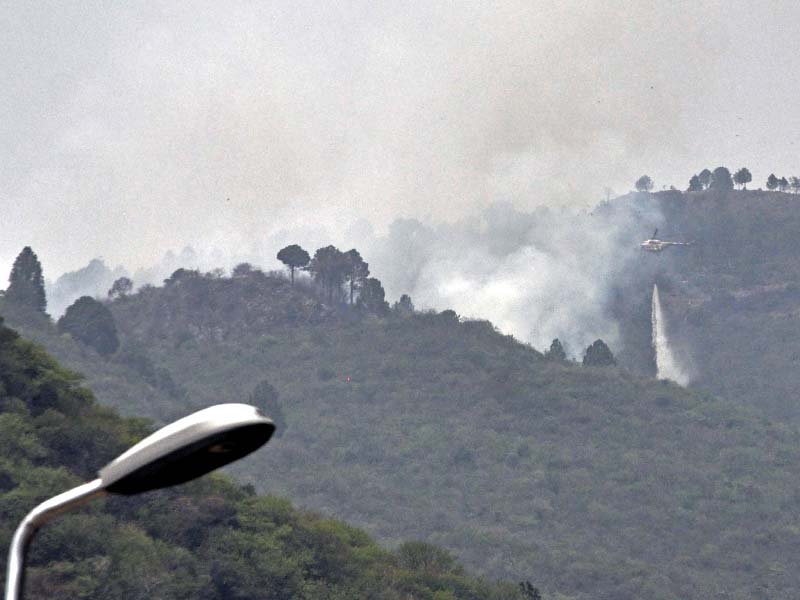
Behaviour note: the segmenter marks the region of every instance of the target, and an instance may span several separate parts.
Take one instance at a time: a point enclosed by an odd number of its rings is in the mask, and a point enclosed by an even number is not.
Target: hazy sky
[[[472,214],[499,199],[525,210],[548,204],[589,205],[602,196],[606,185],[622,193],[644,172],[661,185],[684,187],[690,176],[706,166],[750,167],[757,187],[772,170],[781,175],[800,174],[794,133],[800,129],[800,113],[795,76],[800,70],[800,10],[796,2],[463,2],[314,2],[119,3],[1,2],[0,66],[4,75],[0,95],[0,273],[5,274],[22,245],[34,246],[50,279],[97,256],[134,268],[154,262],[167,250],[185,246],[271,253],[262,240],[280,228],[344,230],[364,216],[380,231],[397,216],[446,221]]]

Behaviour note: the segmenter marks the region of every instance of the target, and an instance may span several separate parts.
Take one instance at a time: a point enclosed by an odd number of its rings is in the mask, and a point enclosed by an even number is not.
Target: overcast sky
[[[363,216],[380,231],[397,216],[444,222],[474,214],[495,200],[510,201],[522,211],[545,205],[591,206],[607,186],[624,193],[641,173],[651,174],[657,184],[684,187],[692,174],[707,166],[750,167],[757,188],[772,170],[781,175],[800,174],[795,134],[800,128],[796,74],[800,72],[800,10],[796,2],[535,2],[313,2],[118,3],[0,2],[0,150],[0,272],[4,274],[23,245],[33,245],[51,279],[98,256],[135,270],[184,245],[275,253],[261,242],[282,227],[343,230]]]

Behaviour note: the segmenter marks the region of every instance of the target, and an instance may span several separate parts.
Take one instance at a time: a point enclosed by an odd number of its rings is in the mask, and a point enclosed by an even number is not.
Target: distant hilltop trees
[[[792,176],[787,179],[786,177],[782,177],[778,178],[773,172],[768,177],[766,183],[767,190],[774,191],[786,192],[791,189],[793,193],[800,193],[800,177]]]
[[[746,191],[747,185],[753,179],[750,170],[745,167],[740,168],[732,177],[729,170],[724,167],[717,167],[712,173],[707,168],[695,175],[690,179],[687,191],[692,192],[709,189],[714,190],[733,190],[735,185]],[[793,176],[788,179],[784,177],[778,178],[773,172],[766,180],[766,188],[771,191],[786,192],[791,189],[795,193],[800,193],[800,177]]]
[[[617,362],[612,352],[606,343],[602,339],[598,339],[584,350],[582,361],[583,366],[600,367],[616,366]],[[549,349],[543,353],[544,359],[549,361],[563,363],[569,361],[566,350],[560,339],[556,338],[552,342]]]
[[[216,310],[221,302],[209,300],[212,293],[222,294],[226,303],[236,304],[239,292],[244,288],[249,293],[291,286],[303,294],[276,295],[276,302],[285,297],[291,306],[285,306],[287,318],[293,321],[304,306],[329,307],[344,313],[408,319],[415,316],[450,327],[461,323],[462,319],[452,310],[418,312],[409,294],[404,294],[390,307],[381,280],[371,276],[369,265],[355,248],[343,252],[331,244],[318,249],[312,255],[297,244],[292,244],[278,251],[277,257],[289,270],[288,278],[281,272],[266,273],[246,262],[237,265],[230,271],[230,279],[225,279],[225,269],[215,269],[204,274],[199,269],[179,268],[163,281],[165,292],[175,298],[175,292],[197,300],[196,314]],[[96,351],[99,356],[132,365],[152,384],[175,398],[186,393],[134,345],[121,339],[112,308],[122,308],[148,299],[155,288],[147,283],[134,292],[134,282],[125,276],[115,279],[106,293],[95,296],[83,295],[73,302],[54,325],[58,332]],[[45,309],[47,303],[41,264],[31,248],[25,247],[14,262],[7,290],[0,290],[0,310],[17,306],[32,314],[39,313],[48,319]],[[583,364],[589,366],[614,366],[616,362],[608,346],[601,340],[597,340],[584,351]],[[572,362],[561,340],[555,339],[542,355],[545,360],[560,363]],[[252,393],[276,413],[277,394],[265,383]],[[644,189],[652,189],[652,181],[645,176],[642,185]],[[316,295],[317,302],[307,302],[309,295]],[[297,278],[297,270],[309,275]],[[271,279],[272,283],[264,288],[259,286]]]
[[[700,173],[693,175],[690,179],[687,191],[691,192],[702,191],[708,189],[721,191],[734,190],[734,184],[745,186],[752,180],[752,176],[747,168],[741,168],[732,176],[730,170],[723,166],[714,169],[713,172],[708,169],[703,169]]]
[[[737,185],[740,189],[747,190],[747,184],[751,183],[753,179],[752,174],[748,168],[742,167],[732,174],[728,168],[721,166],[712,171],[706,168],[691,177],[686,192],[698,192],[708,190],[726,191],[733,190]],[[766,188],[771,191],[800,193],[800,177],[794,176],[788,177],[778,177],[773,173],[768,176],[766,183]],[[654,180],[649,175],[641,175],[633,185],[638,192],[651,192],[654,186]]]
[[[313,257],[296,243],[281,249],[276,257],[289,268],[292,284],[294,284],[296,269],[302,269],[310,274],[314,282],[322,288],[324,295],[329,303],[344,302],[375,314],[386,314],[389,310],[389,305],[385,299],[385,291],[379,279],[370,276],[369,265],[355,248],[344,252],[332,245],[317,249]],[[402,303],[402,309],[413,308],[410,298],[406,297],[407,301]]]
[[[642,192],[649,192],[654,188],[654,183],[652,179],[647,175],[642,175],[635,183],[635,187],[637,191]]]

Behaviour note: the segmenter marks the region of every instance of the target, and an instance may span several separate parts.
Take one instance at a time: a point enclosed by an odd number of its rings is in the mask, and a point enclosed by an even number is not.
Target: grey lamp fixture
[[[37,529],[52,518],[101,495],[110,494],[130,495],[187,482],[249,454],[266,443],[275,430],[274,424],[255,407],[244,404],[220,404],[201,410],[164,427],[138,443],[100,470],[98,478],[47,500],[36,507],[25,517],[16,530],[10,547],[7,572],[5,600],[19,600],[23,587],[26,550]]]

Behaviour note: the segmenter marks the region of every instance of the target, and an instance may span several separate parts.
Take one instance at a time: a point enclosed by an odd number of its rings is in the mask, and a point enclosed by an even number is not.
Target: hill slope
[[[124,344],[136,343],[188,393],[157,409],[161,418],[224,399],[244,398],[265,378],[279,390],[288,427],[259,465],[242,465],[235,472],[261,490],[288,495],[302,505],[348,519],[392,543],[413,536],[448,546],[464,561],[491,575],[541,582],[546,589],[579,598],[666,598],[749,597],[768,588],[771,598],[792,598],[800,591],[800,576],[793,567],[800,554],[800,525],[796,509],[800,492],[800,449],[796,430],[716,399],[613,369],[595,369],[545,361],[539,353],[497,332],[487,322],[460,322],[450,314],[391,315],[386,319],[320,309],[312,296],[280,280],[259,275],[257,280],[196,277],[191,284],[149,289],[112,305]],[[261,320],[237,318],[258,306],[270,307]]]
[[[325,599],[378,598],[396,600],[403,598],[493,600],[523,597],[517,586],[487,585],[464,576],[460,567],[442,550],[417,543],[405,544],[395,555],[380,548],[362,532],[337,522],[294,510],[286,500],[259,496],[221,476],[208,476],[190,484],[133,498],[118,497],[96,502],[43,528],[32,546],[26,599],[74,598],[128,600],[135,598],[182,599]],[[94,404],[90,392],[77,386],[75,376],[63,370],[37,347],[22,340],[0,322],[0,560],[5,564],[7,548],[15,526],[27,511],[46,498],[96,476],[96,470],[142,436],[148,430],[142,421],[124,420]]]
[[[658,281],[675,340],[685,364],[694,372],[693,386],[708,389],[721,396],[758,407],[777,418],[788,418],[800,423],[800,402],[796,401],[800,383],[800,247],[800,198],[792,194],[756,191],[704,192],[685,193],[672,191],[653,194],[633,194],[617,199],[602,210],[627,214],[642,207],[655,208],[663,215],[658,237],[695,242],[690,248],[673,248],[655,256],[644,252],[639,265],[620,286],[617,313],[623,327],[623,363],[643,371],[651,371],[649,340],[650,297],[654,280]]]

